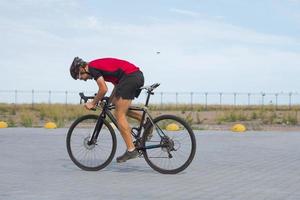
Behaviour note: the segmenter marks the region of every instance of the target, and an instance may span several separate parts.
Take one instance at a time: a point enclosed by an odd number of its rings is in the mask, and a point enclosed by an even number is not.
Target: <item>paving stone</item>
[[[118,165],[115,160],[105,169],[95,172],[82,171],[73,164],[66,151],[65,140],[67,129],[60,129],[50,130],[34,128],[9,128],[0,130],[0,200],[42,200],[49,199],[53,200],[68,199],[76,200],[91,199],[173,199],[246,200],[255,200],[259,199],[274,200],[280,199],[293,200],[300,199],[300,150],[299,146],[300,140],[300,133],[294,132],[248,132],[241,134],[217,131],[196,131],[197,145],[197,150],[195,158],[191,165],[182,173],[175,175],[162,175],[152,170],[142,158],[129,161]],[[120,136],[118,136],[118,149],[116,155],[123,153],[125,147]]]

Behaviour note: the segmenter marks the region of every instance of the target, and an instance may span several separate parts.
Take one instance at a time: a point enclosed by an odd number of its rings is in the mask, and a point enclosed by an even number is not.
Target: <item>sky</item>
[[[182,92],[300,92],[299,84],[300,64],[300,0],[159,0],[148,1],[144,0],[83,0],[0,0],[0,7],[0,67],[1,71],[0,90],[63,90],[97,90],[96,84],[93,80],[85,82],[73,80],[69,74],[69,67],[74,57],[78,56],[87,61],[105,57],[114,57],[127,60],[137,65],[144,73],[146,86],[156,82],[162,83],[158,91]]]

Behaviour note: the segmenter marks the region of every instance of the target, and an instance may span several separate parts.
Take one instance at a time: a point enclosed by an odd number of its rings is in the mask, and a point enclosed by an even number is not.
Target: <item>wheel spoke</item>
[[[82,169],[87,170],[97,170],[101,169],[107,165],[112,159],[114,155],[116,148],[116,140],[115,135],[113,129],[106,127],[109,126],[108,122],[104,123],[97,140],[95,144],[88,144],[88,140],[89,141],[94,130],[95,125],[97,121],[97,116],[93,115],[89,115],[78,119],[78,120],[73,123],[78,123],[69,132],[67,138],[67,142],[68,152],[72,160],[76,165]]]
[[[154,123],[161,128],[168,139],[162,139],[156,131],[153,131],[153,135],[150,141],[147,141],[144,136],[145,147],[152,145],[157,145],[161,144],[164,146],[153,149],[146,149],[146,154],[145,158],[149,165],[154,169],[162,173],[177,173],[185,169],[193,158],[195,153],[195,137],[188,124],[176,116],[169,116],[162,116],[154,119]],[[168,150],[172,156],[172,158],[169,158]],[[168,128],[168,126],[173,126],[173,128]],[[171,150],[174,148],[176,150]]]

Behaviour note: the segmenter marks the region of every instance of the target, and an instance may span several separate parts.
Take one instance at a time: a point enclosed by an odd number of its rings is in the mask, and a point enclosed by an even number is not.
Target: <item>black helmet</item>
[[[86,65],[88,63],[84,61],[81,58],[77,57],[75,57],[70,67],[70,73],[73,79],[77,80],[78,78],[79,72],[79,68]]]

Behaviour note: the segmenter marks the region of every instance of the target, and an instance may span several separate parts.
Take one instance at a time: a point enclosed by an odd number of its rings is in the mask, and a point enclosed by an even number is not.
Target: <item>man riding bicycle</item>
[[[127,61],[114,58],[104,58],[98,59],[88,62],[86,62],[75,56],[70,68],[70,73],[74,80],[78,79],[86,81],[89,79],[94,79],[98,86],[98,92],[93,100],[85,104],[85,108],[90,109],[95,108],[99,101],[103,99],[108,90],[106,82],[110,82],[115,86],[110,97],[110,102],[115,105],[115,116],[117,120],[119,129],[127,147],[127,149],[125,153],[117,158],[117,162],[123,162],[137,157],[139,153],[135,148],[131,134],[131,128],[126,118],[126,115],[135,119],[141,121],[142,117],[140,113],[128,110],[134,98],[139,96],[140,90],[138,89],[144,85],[144,78],[143,74],[137,66]]]

